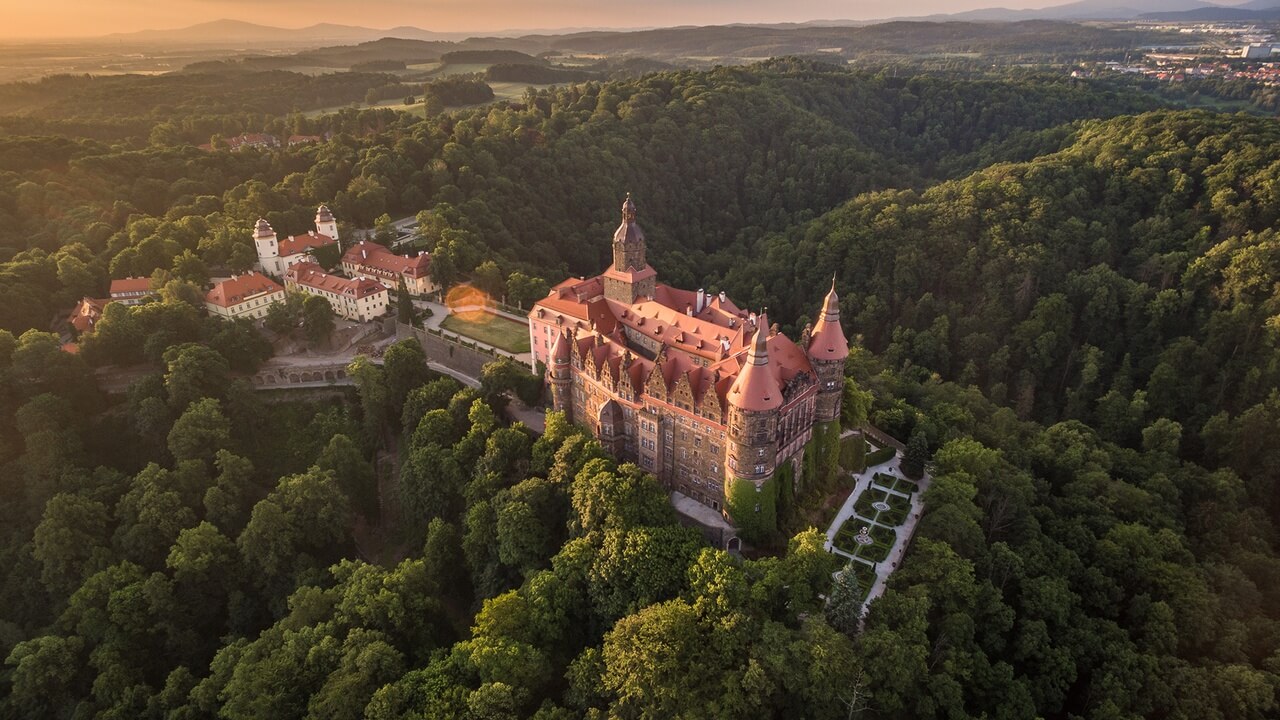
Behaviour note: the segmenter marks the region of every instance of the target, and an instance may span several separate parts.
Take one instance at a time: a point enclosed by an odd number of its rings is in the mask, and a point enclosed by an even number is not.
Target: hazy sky
[[[947,12],[993,6],[1017,8],[1058,4],[1053,0],[745,0],[669,0],[617,2],[594,0],[0,0],[0,37],[16,38],[90,36],[133,30],[175,28],[228,17],[268,25],[295,28],[322,22],[384,28],[407,24],[434,31],[487,31],[573,27],[607,27],[626,28],[697,24],[798,21],[818,19],[868,19]]]

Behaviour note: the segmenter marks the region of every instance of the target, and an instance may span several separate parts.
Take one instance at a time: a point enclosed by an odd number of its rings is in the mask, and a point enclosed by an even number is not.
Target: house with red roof
[[[350,277],[360,277],[379,281],[389,289],[395,289],[400,279],[404,279],[409,293],[413,295],[424,295],[435,291],[439,287],[431,280],[431,259],[428,253],[420,252],[413,256],[402,256],[379,244],[362,240],[347,249],[341,260],[342,271]]]
[[[120,302],[126,305],[138,305],[148,296],[153,294],[151,287],[151,279],[147,277],[127,277],[129,278],[111,280],[109,291],[110,299]]]
[[[230,319],[242,317],[254,319],[264,318],[271,304],[285,301],[285,288],[267,276],[260,273],[252,271],[246,274],[232,277],[216,284],[205,296],[205,307],[211,315]]]
[[[543,362],[554,407],[588,429],[617,459],[635,462],[680,496],[690,497],[734,523],[728,499],[775,491],[777,469],[800,458],[817,425],[839,421],[844,365],[850,351],[840,323],[835,283],[826,295],[818,324],[805,328],[798,343],[785,336],[761,313],[744,311],[722,294],[677,289],[657,282],[657,273],[646,261],[646,239],[636,220],[636,208],[629,195],[622,209],[622,221],[612,240],[614,263],[597,277],[564,280],[533,305],[528,317],[534,367]],[[769,512],[771,500],[743,509],[740,501],[735,512]],[[721,537],[725,545],[734,548],[737,537]]]
[[[285,274],[285,287],[289,290],[295,290],[322,297],[329,302],[336,315],[353,321],[366,322],[385,315],[388,309],[389,295],[387,288],[378,281],[365,278],[347,278],[326,273],[315,263],[303,262],[291,266]]]
[[[79,336],[92,331],[105,310],[105,306],[114,300],[108,298],[102,299],[85,297],[77,303],[67,318],[68,323],[74,330],[77,336]]]

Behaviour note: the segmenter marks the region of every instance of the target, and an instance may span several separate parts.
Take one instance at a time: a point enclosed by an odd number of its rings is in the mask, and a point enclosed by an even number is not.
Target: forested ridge
[[[1279,404],[1278,132],[1274,119],[1159,109],[1159,99],[1098,84],[1031,77],[1005,81],[881,77],[788,60],[528,93],[522,102],[416,120],[391,113],[338,115],[334,140],[314,147],[234,153],[56,137],[10,137],[0,142],[0,416],[6,440],[0,447],[0,716],[74,718],[848,718],[1272,718],[1280,707]],[[501,418],[509,369],[491,366],[479,391],[429,373],[415,343],[397,343],[379,365],[357,360],[352,394],[332,401],[268,400],[234,377],[271,353],[252,326],[199,319],[195,289],[213,271],[247,267],[251,221],[265,215],[280,232],[304,232],[319,201],[358,226],[418,209],[438,273],[502,291],[603,268],[620,196],[634,192],[655,268],[672,284],[721,290],[796,329],[810,318],[834,270],[847,332],[858,339],[847,373],[878,428],[931,450],[934,482],[910,552],[858,632],[846,613],[822,605],[835,565],[817,532],[800,532],[769,558],[737,561],[679,525],[653,477],[606,458],[594,441],[553,413],[541,438]],[[76,356],[61,351],[48,319],[123,275],[152,275],[160,301],[111,311]],[[366,557],[362,530],[379,520],[378,488],[394,493],[400,553]],[[101,395],[90,365],[141,361],[151,372],[122,398]],[[395,438],[399,471],[378,458]]]

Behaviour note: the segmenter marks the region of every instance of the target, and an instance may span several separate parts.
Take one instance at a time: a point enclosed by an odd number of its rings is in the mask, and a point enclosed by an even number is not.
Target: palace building
[[[349,247],[342,257],[341,264],[344,273],[353,278],[365,278],[378,281],[391,290],[397,289],[400,279],[404,280],[409,293],[415,296],[426,295],[440,288],[432,281],[430,254],[421,251],[412,257],[397,255],[389,249],[376,243],[362,240]]]
[[[749,483],[759,493],[780,465],[798,459],[816,424],[840,417],[844,365],[850,349],[840,324],[838,300],[833,283],[815,327],[805,329],[798,344],[770,325],[766,315],[741,310],[722,293],[681,290],[657,282],[657,273],[646,261],[646,240],[636,220],[636,207],[629,195],[622,207],[622,221],[613,238],[613,264],[599,276],[563,281],[533,305],[529,317],[534,366],[544,362],[553,405],[590,430],[610,453],[655,474],[665,486],[727,516],[727,498],[738,483]]]
[[[312,252],[318,248],[338,244],[338,230],[336,221],[327,206],[320,204],[315,219],[315,230],[305,235],[292,236],[280,239],[266,219],[258,219],[254,231],[254,240],[258,258],[258,266],[261,271],[278,278],[283,277],[291,266],[304,262],[317,262]]]
[[[263,274],[252,271],[244,275],[234,276],[217,284],[205,295],[205,306],[210,315],[217,317],[261,319],[265,317],[269,308],[273,303],[285,301],[285,288]]]
[[[359,322],[367,322],[383,316],[388,312],[389,294],[385,286],[377,281],[364,278],[347,278],[326,273],[316,263],[304,262],[291,265],[285,275],[285,289],[319,296],[328,301],[337,316]]]

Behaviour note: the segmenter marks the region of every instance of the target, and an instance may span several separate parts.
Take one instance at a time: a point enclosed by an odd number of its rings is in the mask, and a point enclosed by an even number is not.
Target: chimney
[[[697,299],[695,312],[700,314],[706,306],[707,300],[706,294],[704,288],[699,288],[697,292]]]
[[[725,303],[727,298],[725,292],[721,291],[720,291],[718,295],[718,298],[721,304]]]
[[[686,304],[686,313],[689,317],[694,315],[694,309],[693,305]]]

